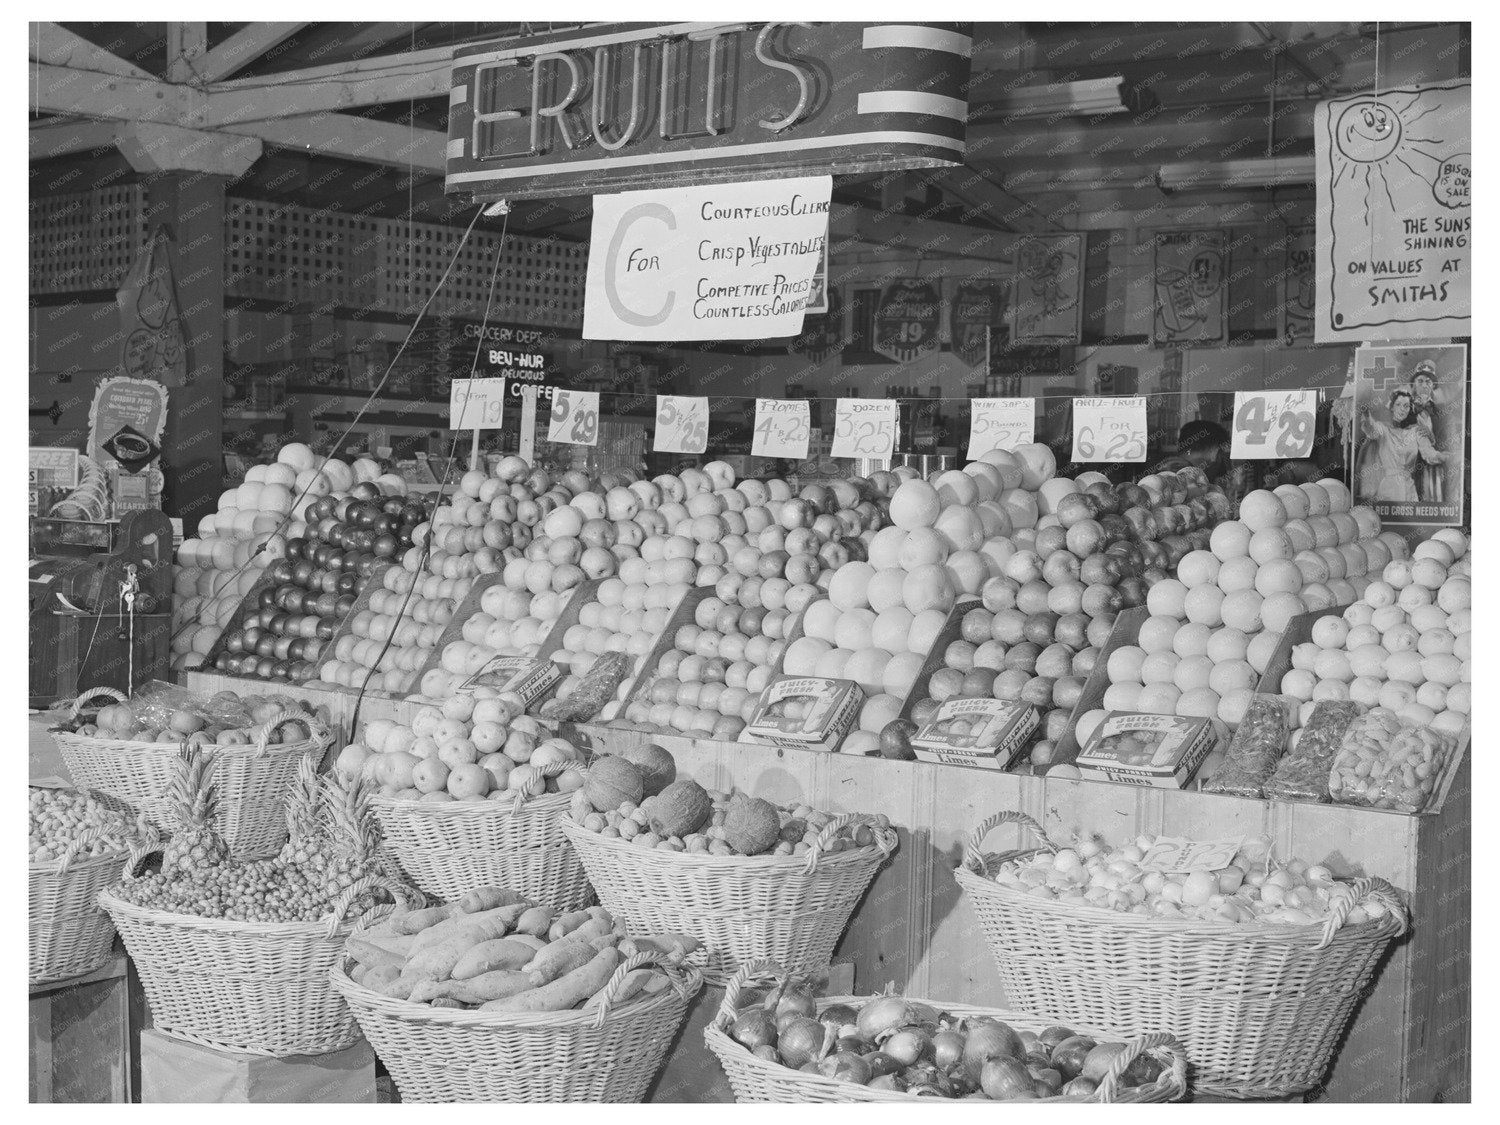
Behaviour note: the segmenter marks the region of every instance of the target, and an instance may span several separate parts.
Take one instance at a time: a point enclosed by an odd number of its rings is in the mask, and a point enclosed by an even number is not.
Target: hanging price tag
[[[478,379],[455,379],[450,382],[450,429],[463,431],[502,428],[505,380],[501,378],[482,378]]]
[[[1073,446],[1071,459],[1075,462],[1145,462],[1147,452],[1147,417],[1145,397],[1073,398]]]
[[[835,457],[858,458],[884,458],[892,455],[897,434],[898,403],[894,400],[838,399],[831,455]]]
[[[751,455],[803,461],[807,459],[810,433],[810,405],[804,400],[757,399]]]
[[[1031,398],[1007,399],[972,399],[968,455],[971,460],[991,450],[1012,450],[1034,441],[1035,413],[1035,400]]]
[[[1317,391],[1312,389],[1285,391],[1272,390],[1236,392],[1231,449],[1231,459],[1297,459],[1310,457],[1314,438]]]
[[[685,453],[703,453],[706,449],[709,415],[707,397],[658,395],[653,449],[658,452]]]
[[[1143,858],[1139,865],[1142,869],[1167,873],[1178,873],[1198,871],[1217,871],[1230,866],[1243,845],[1243,837],[1219,841],[1197,841],[1176,837],[1159,837]]]
[[[592,446],[597,446],[599,431],[599,393],[559,389],[553,392],[551,403],[551,412],[548,430],[548,441],[552,442]]]

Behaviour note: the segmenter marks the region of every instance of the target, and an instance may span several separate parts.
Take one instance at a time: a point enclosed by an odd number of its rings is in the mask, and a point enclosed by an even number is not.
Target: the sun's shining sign
[[[645,25],[603,24],[566,33],[505,40],[456,51],[452,75],[446,188],[484,199],[571,195],[685,184],[941,166],[963,162],[971,46],[970,25],[918,23],[682,23]]]

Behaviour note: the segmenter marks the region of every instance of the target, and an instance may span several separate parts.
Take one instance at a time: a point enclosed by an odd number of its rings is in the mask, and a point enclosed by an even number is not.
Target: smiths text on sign
[[[678,23],[674,24],[603,24],[574,31],[504,40],[456,50],[452,72],[446,188],[482,199],[572,195],[694,183],[941,166],[962,163],[972,40],[968,24],[776,23]]]

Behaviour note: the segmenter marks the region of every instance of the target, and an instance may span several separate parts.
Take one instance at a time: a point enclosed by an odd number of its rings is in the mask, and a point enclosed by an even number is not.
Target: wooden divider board
[[[1386,954],[1371,992],[1358,1007],[1324,1089],[1327,1101],[1467,1101],[1470,1087],[1469,910],[1470,775],[1467,755],[1455,755],[1453,776],[1435,810],[1414,816],[1342,805],[1251,800],[1187,790],[1145,788],[1092,780],[1067,780],[929,763],[658,735],[592,723],[566,727],[565,732],[601,753],[654,743],[673,752],[680,773],[712,789],[737,789],[778,802],[802,801],[831,812],[885,813],[900,830],[900,846],[855,911],[834,958],[855,963],[857,992],[880,991],[889,981],[913,995],[1004,1007],[1005,997],[977,921],[950,876],[971,830],[995,811],[1018,808],[1039,821],[1053,839],[1094,831],[1114,841],[1143,832],[1218,840],[1236,833],[1270,838],[1278,856],[1327,862],[1337,875],[1373,874],[1389,880],[1415,908],[1415,928]],[[336,721],[348,725],[353,698],[289,684],[284,690],[328,705]],[[183,681],[197,691],[246,690],[256,682],[190,671]],[[366,718],[408,718],[416,703],[375,698],[366,702]],[[1019,828],[1007,825],[992,837],[985,850],[1002,851],[1026,843]]]
[[[1268,694],[1280,694],[1282,678],[1292,667],[1292,650],[1297,645],[1311,640],[1313,626],[1317,620],[1325,616],[1342,616],[1348,605],[1340,605],[1317,611],[1313,611],[1297,615],[1291,618],[1257,684],[1257,693]]]
[[[963,618],[970,610],[982,606],[981,599],[970,597],[956,602],[949,612],[943,626],[938,633],[911,688],[904,699],[899,717],[909,719],[916,704],[927,698],[929,684],[933,674],[944,667],[947,647],[955,640],[960,638]]]
[[[1074,763],[1081,748],[1075,734],[1077,721],[1087,712],[1100,707],[1110,683],[1107,668],[1110,655],[1120,647],[1137,643],[1142,624],[1152,615],[1146,606],[1126,608],[1118,613],[1114,624],[1070,716],[1066,733],[1058,743],[1055,763]]]
[[[476,576],[468,593],[459,603],[449,623],[440,635],[436,645],[417,674],[416,687],[419,691],[423,679],[427,673],[440,666],[442,652],[452,641],[462,639],[463,627],[470,618],[479,612],[483,593],[492,586],[503,582],[503,571],[497,571]]]

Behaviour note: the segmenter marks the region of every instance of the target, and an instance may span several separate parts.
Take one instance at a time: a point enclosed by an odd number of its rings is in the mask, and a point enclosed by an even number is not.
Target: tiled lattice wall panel
[[[136,184],[33,198],[29,205],[30,292],[41,294],[118,288],[147,237],[142,188]]]

